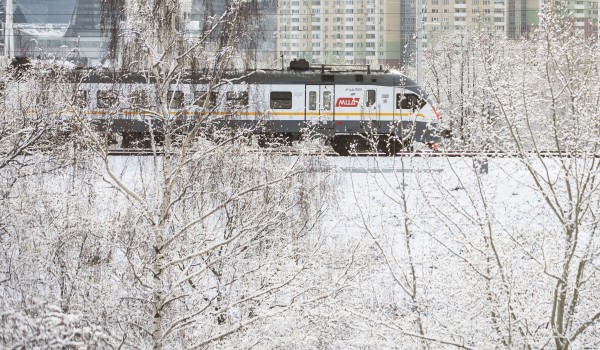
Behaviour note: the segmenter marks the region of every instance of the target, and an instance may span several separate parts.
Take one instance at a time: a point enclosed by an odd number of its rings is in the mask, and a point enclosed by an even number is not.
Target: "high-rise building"
[[[277,0],[243,1],[241,8],[243,21],[246,26],[243,36],[238,36],[241,42],[237,49],[242,57],[244,68],[267,68],[269,63],[277,62],[278,58],[276,50],[277,10]],[[228,3],[224,0],[184,0],[186,6],[182,13],[188,21],[186,27],[190,36],[198,36],[210,26],[215,24],[214,17],[219,18],[225,11]],[[213,43],[216,51],[219,43],[219,31],[217,30],[209,40]],[[211,47],[210,44],[204,47]]]
[[[246,36],[247,49],[255,51],[254,66],[283,58],[284,62],[297,58],[304,58],[313,63],[364,64],[397,67],[414,62],[417,38],[416,0],[258,0],[258,10],[263,16],[262,26]],[[102,0],[13,0],[14,54],[35,57],[67,57],[90,64],[104,60],[107,56],[106,43],[110,28],[102,30],[100,25]],[[421,0],[423,17],[422,25],[426,40],[431,43],[444,34],[470,26],[486,26],[504,34],[509,38],[519,38],[525,36],[540,23],[540,5],[550,4],[572,19],[574,24],[591,36],[597,36],[598,1],[594,0]],[[181,7],[189,36],[199,35],[207,19],[224,11],[226,0],[181,0]],[[5,1],[0,1],[0,12],[3,12]],[[4,29],[3,21],[0,21],[0,30]],[[106,25],[110,26],[110,20],[105,20]]]
[[[101,0],[75,0],[72,13],[67,30],[63,36],[64,42],[71,48],[76,50],[77,61],[84,63],[98,62],[108,58],[107,46],[110,30],[105,30],[101,29]],[[110,19],[107,19],[106,22],[110,29]],[[110,14],[106,17],[110,18]]]
[[[540,24],[540,18],[541,6],[552,6],[553,10],[559,12],[566,17],[572,19],[575,26],[584,30],[587,35],[592,36],[597,35],[598,2],[594,0],[579,0],[573,1],[541,0],[428,0],[424,10],[424,26],[428,41],[434,41],[441,36],[449,32],[462,29],[468,26],[486,26],[504,35],[508,38],[516,39],[526,37],[531,30]]]
[[[13,0],[13,6],[15,11],[22,12],[23,16],[22,18],[15,18],[14,23],[46,23],[50,24],[61,23],[69,23],[73,11],[75,0],[54,0],[50,1],[38,0]]]
[[[563,3],[565,7],[564,11],[568,16],[573,18],[574,25],[578,28],[584,31],[585,34],[591,37],[597,38],[598,32],[598,0],[577,0],[575,1],[567,1]]]
[[[285,61],[295,58],[304,58],[314,63],[367,64],[375,65],[400,66],[406,63],[412,64],[416,50],[417,35],[416,0],[280,0],[278,4],[277,17],[277,52]],[[540,6],[554,2],[559,3],[564,15],[572,18],[575,26],[581,28],[590,36],[597,35],[598,2],[594,0],[561,1],[557,0],[422,0],[422,26],[427,41],[433,42],[443,35],[472,26],[484,26],[514,39],[525,37],[540,23]]]
[[[101,0],[13,0],[13,25],[14,56],[26,56],[36,58],[57,58],[86,63],[93,63],[103,61],[107,56],[106,51],[107,35],[109,31],[101,31],[100,24]]]
[[[362,64],[400,66],[410,50],[411,34],[403,31],[403,23],[412,23],[409,27],[414,28],[414,10],[402,0],[280,0],[278,6],[277,39],[277,51],[286,61],[295,58],[304,58],[313,63]]]

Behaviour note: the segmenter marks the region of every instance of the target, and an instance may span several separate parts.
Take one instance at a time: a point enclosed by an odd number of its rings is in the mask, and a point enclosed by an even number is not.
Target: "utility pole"
[[[416,4],[416,14],[415,18],[416,34],[416,61],[417,79],[417,83],[419,86],[422,84],[423,76],[423,25],[424,25],[423,21],[422,0],[415,0]]]
[[[13,0],[6,0],[5,15],[5,56],[10,59],[14,58],[14,46],[13,23]]]

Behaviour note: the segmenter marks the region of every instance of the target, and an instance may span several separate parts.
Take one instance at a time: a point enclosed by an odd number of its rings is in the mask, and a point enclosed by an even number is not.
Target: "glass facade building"
[[[58,23],[69,23],[76,0],[13,0],[13,5],[15,12],[19,11],[24,15],[20,18],[15,18],[14,23],[47,23],[51,24]]]
[[[14,55],[48,59],[66,59],[73,62],[88,64],[95,64],[106,59],[106,35],[100,29],[101,0],[13,0],[14,46]],[[3,8],[7,1],[3,1]]]

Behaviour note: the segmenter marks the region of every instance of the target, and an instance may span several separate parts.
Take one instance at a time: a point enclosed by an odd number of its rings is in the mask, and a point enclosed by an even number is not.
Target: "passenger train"
[[[195,116],[205,115],[209,109],[211,124],[247,130],[255,134],[292,140],[300,139],[308,133],[324,136],[338,153],[347,154],[353,149],[363,149],[374,146],[380,151],[392,153],[418,142],[434,147],[441,137],[440,116],[423,90],[413,81],[394,70],[372,70],[368,65],[361,69],[322,65],[313,66],[304,59],[292,61],[287,69],[275,70],[254,70],[237,75],[225,76],[219,85],[212,85],[206,80],[191,74],[170,85],[167,95],[169,114],[178,119],[193,120]],[[102,128],[121,133],[129,138],[147,133],[153,109],[158,105],[156,94],[146,76],[119,74],[117,79],[95,74],[81,76],[76,95],[87,116],[97,121]]]

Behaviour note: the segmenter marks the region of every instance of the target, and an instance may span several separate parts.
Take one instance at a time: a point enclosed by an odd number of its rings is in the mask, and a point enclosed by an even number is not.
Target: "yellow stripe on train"
[[[322,113],[312,112],[267,112],[263,113],[248,111],[237,111],[233,112],[217,111],[208,113],[189,111],[184,111],[182,112],[169,112],[171,116],[179,115],[190,116],[212,115],[219,116],[249,116],[261,118],[262,116],[273,117],[289,117],[291,118],[298,117],[302,118],[307,117],[324,117],[343,118],[349,118],[359,120],[366,117],[367,118],[375,119],[379,117],[413,117],[427,119],[423,114],[403,113],[337,113],[335,114],[331,112]],[[138,116],[144,116],[156,113],[132,110],[127,110],[115,112],[104,110],[85,111],[84,115],[115,115]]]

